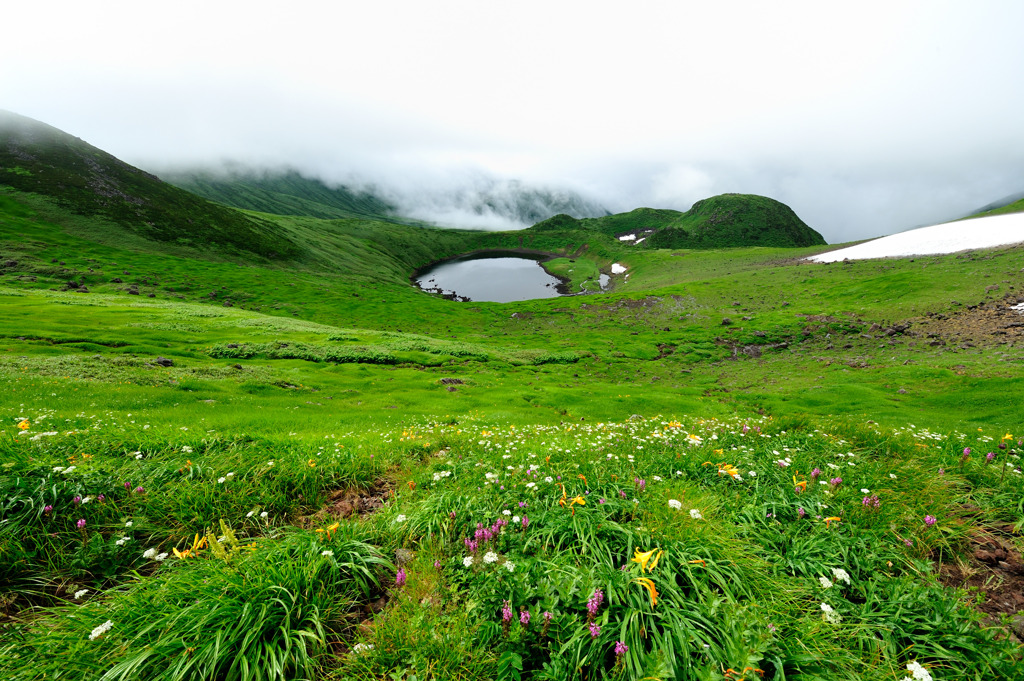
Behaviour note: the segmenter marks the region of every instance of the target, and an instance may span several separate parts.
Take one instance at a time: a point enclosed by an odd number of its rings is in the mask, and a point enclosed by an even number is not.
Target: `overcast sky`
[[[955,217],[1024,188],[1024,1],[798,2],[739,1],[673,2],[391,0],[323,2],[51,2],[36,0],[4,7],[0,107],[49,123],[146,170],[229,159],[261,165],[286,164],[335,182],[358,177],[412,191],[451,187],[480,172],[581,191],[616,212],[644,205],[685,210],[695,200],[723,192],[759,193],[784,201],[831,243],[887,234]]]

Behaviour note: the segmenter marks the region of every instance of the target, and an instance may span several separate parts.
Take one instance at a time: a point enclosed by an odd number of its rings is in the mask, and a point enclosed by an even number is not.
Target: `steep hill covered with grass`
[[[629,212],[605,217],[576,220],[566,215],[559,215],[535,225],[532,229],[543,231],[579,228],[616,236],[632,236],[636,242],[645,241],[650,248],[689,248],[698,249],[755,246],[782,247],[802,247],[826,244],[822,236],[804,223],[789,207],[773,199],[756,195],[724,194],[696,202],[687,212],[664,209],[639,208]]]
[[[201,247],[250,252],[259,256],[275,259],[297,254],[298,248],[273,224],[215,204],[165,182],[51,126],[8,112],[0,112],[0,185],[54,199],[60,206],[80,215],[103,217],[148,239]]]
[[[212,201],[238,208],[281,215],[303,216],[327,219],[358,217],[389,221],[396,221],[395,206],[371,192],[355,189],[342,185],[329,186],[319,179],[307,177],[293,170],[259,172],[241,169],[227,169],[218,171],[208,170],[184,171],[165,173],[165,179],[175,185]]]

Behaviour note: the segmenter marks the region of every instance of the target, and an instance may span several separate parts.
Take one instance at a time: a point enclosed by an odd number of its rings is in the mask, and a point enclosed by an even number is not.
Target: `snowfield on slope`
[[[1007,214],[933,225],[883,237],[853,246],[812,256],[806,259],[818,262],[835,262],[847,259],[851,260],[955,253],[961,251],[1024,243],[1024,213]]]

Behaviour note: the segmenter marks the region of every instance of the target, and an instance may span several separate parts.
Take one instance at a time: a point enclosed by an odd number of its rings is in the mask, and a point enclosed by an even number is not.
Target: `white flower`
[[[847,584],[851,584],[851,577],[844,569],[840,568],[832,568],[832,572],[835,580],[839,582],[843,582]]]
[[[165,552],[157,555],[155,558],[156,561],[163,561],[167,558],[169,554]]]
[[[681,510],[682,506],[681,502],[675,499],[669,499],[668,502],[669,507],[676,510]]]
[[[522,521],[521,520],[520,516],[517,515],[512,517],[512,522],[515,523],[519,523]]]
[[[260,513],[260,518],[265,519],[268,517],[268,512],[264,511]]]
[[[869,494],[870,492],[870,490],[866,488],[862,488],[861,487],[860,492],[864,494]]]
[[[90,589],[84,588],[79,590],[74,593],[74,599],[79,600],[88,593]]]
[[[194,449],[190,446],[186,445],[182,447],[182,452],[185,453],[192,453]]]
[[[227,478],[223,477],[219,477],[221,478],[218,478],[217,482],[221,484],[225,482]]]
[[[246,518],[251,518],[254,514],[255,516],[255,510],[251,510],[246,514]]]
[[[748,472],[748,475],[751,477],[756,477],[757,473],[756,472],[752,470]]]
[[[365,653],[374,649],[374,645],[365,643],[357,643],[352,649],[352,653],[357,655]]]
[[[327,557],[333,557],[335,553],[331,550],[325,550],[321,552],[321,555]]]
[[[511,561],[505,561],[504,566],[509,572],[513,572],[515,567],[515,564]]]
[[[125,527],[128,528],[129,528],[133,526],[133,521],[128,521],[125,523]],[[84,504],[84,501],[83,502]]]
[[[139,451],[137,451],[133,453],[136,459],[138,460],[143,458],[143,454]]]
[[[114,542],[118,546],[123,546],[126,542],[131,541],[129,537],[124,536]]]
[[[492,551],[488,551],[483,558],[484,563],[488,563],[488,564],[496,562],[498,559],[498,555]]]
[[[819,581],[823,589],[827,589],[833,587],[833,582],[826,577],[823,576],[819,577]]]
[[[690,509],[689,514],[690,515],[692,519],[701,519],[704,517],[698,509]]]
[[[828,603],[822,603],[820,607],[823,612],[823,618],[828,622],[832,624],[839,624],[842,620],[841,615],[834,610]]]
[[[235,474],[234,472],[230,472],[226,474],[226,477],[229,478],[233,477]]]
[[[652,476],[652,480],[657,482],[662,480],[663,479],[659,476]]]
[[[89,640],[94,640],[98,638],[110,630],[113,626],[111,621],[107,619],[107,621],[93,629],[89,637]]]
[[[90,496],[85,496],[81,501],[82,505],[88,503],[93,500],[94,497]]]
[[[915,660],[907,664],[907,669],[912,673],[914,681],[933,681],[933,678],[928,670]]]
[[[498,474],[491,472],[485,474],[485,478],[490,481],[496,480],[498,478]]]
[[[475,558],[471,555],[463,558],[462,562],[465,567],[470,567],[473,563]]]
[[[890,473],[889,476],[892,479],[897,479],[897,476],[894,474]]]
[[[66,469],[62,466],[56,466],[52,468],[53,472],[62,472]]]
[[[400,514],[396,517],[395,522],[400,523],[401,523],[407,520],[407,516],[404,514]]]
[[[157,554],[157,548],[151,548],[142,553],[143,557],[147,559],[154,559]]]
[[[554,479],[550,476],[546,476],[544,479],[546,483],[552,483]]]
[[[76,466],[70,466],[66,468],[63,471],[64,474],[69,474],[73,472],[76,468]]]
[[[530,482],[526,484],[525,487],[531,489],[536,487],[536,483],[532,482]]]
[[[508,509],[506,509],[502,511],[502,515],[509,516],[511,515],[511,511]]]

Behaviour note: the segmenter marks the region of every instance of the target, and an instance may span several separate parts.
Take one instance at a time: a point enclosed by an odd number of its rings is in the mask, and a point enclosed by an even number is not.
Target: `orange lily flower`
[[[830,527],[830,524],[832,521],[839,522],[841,521],[841,518],[837,516],[832,516],[834,517],[828,517],[824,519],[824,523],[825,522],[827,527]]]
[[[648,578],[638,578],[633,580],[634,583],[637,583],[646,588],[650,597],[652,607],[656,606],[658,593],[652,580]]]

